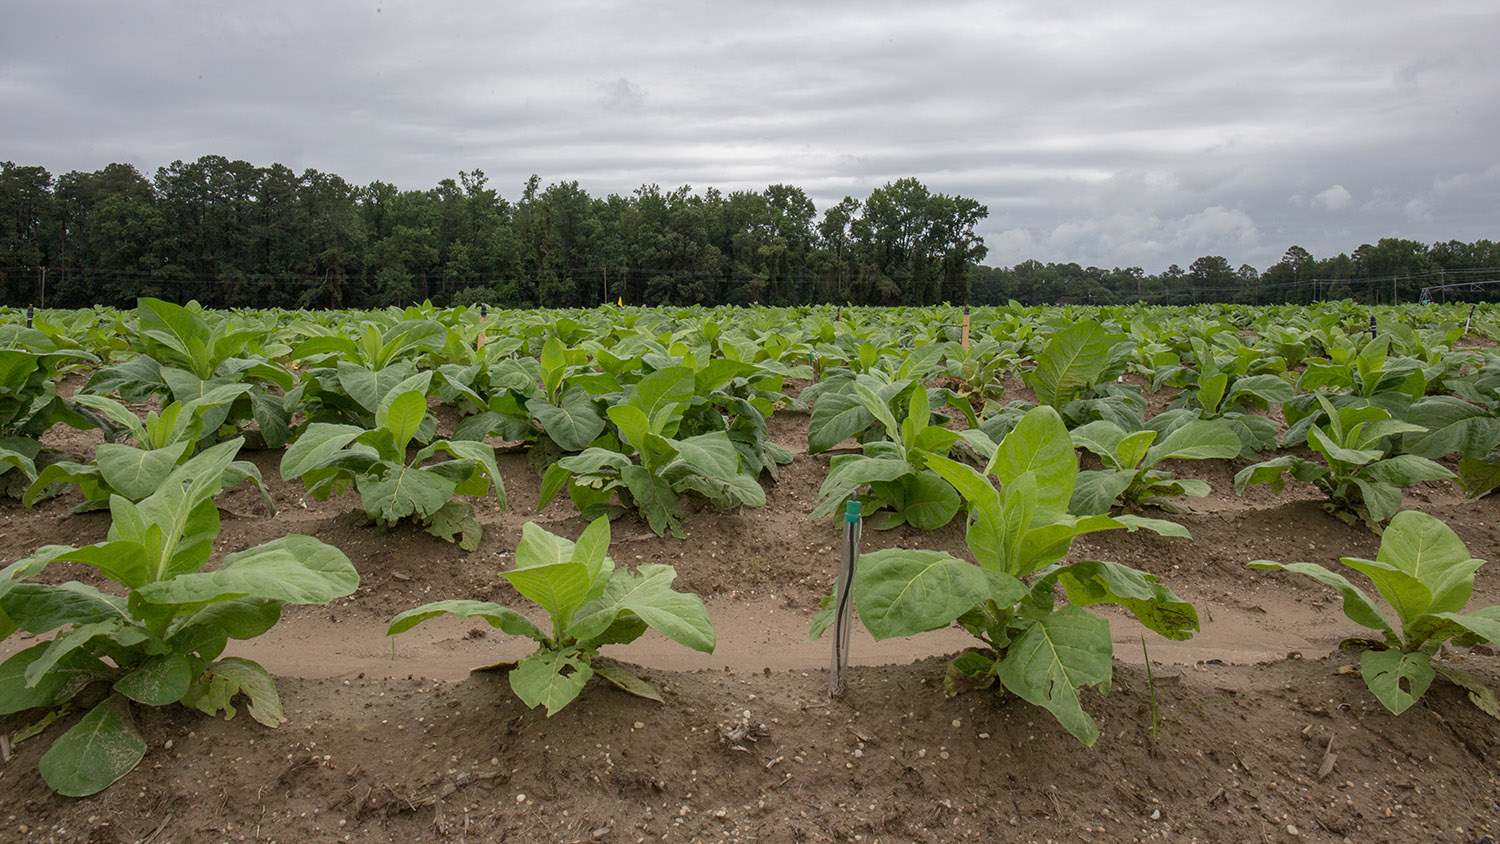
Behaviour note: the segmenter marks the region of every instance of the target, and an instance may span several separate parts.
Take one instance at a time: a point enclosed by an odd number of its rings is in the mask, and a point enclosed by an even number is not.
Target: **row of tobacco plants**
[[[108,539],[87,547],[45,546],[0,570],[0,634],[53,635],[0,663],[0,714],[39,712],[17,738],[42,732],[60,712],[84,711],[42,757],[41,774],[60,794],[93,794],[123,776],[145,755],[132,708],[176,703],[232,717],[237,703],[269,727],[284,720],[272,677],[252,661],[221,656],[228,640],[254,638],[275,625],[285,604],[322,603],[354,592],[359,576],[341,550],[296,534],[211,561],[221,489],[265,483],[241,449],[281,449],[280,473],[319,498],[350,494],[378,527],[409,521],[473,551],[483,536],[471,499],[506,500],[494,443],[524,443],[541,478],[540,510],[565,493],[589,525],[574,542],[527,524],[506,581],[547,615],[549,627],[498,604],[454,598],[406,611],[391,621],[391,635],[443,613],[475,617],[538,646],[509,670],[511,689],[529,705],[558,711],[595,675],[637,695],[656,691],[626,670],[590,664],[602,645],[628,643],[651,627],[685,646],[711,652],[715,637],[701,599],[672,589],[671,566],[616,567],[607,554],[611,519],[637,517],[658,534],[684,537],[684,496],[727,510],[765,504],[764,482],[793,456],[768,433],[775,412],[809,411],[808,453],[834,452],[812,518],[828,518],[858,496],[871,526],[934,529],[964,515],[969,556],[896,548],[864,555],[849,590],[863,622],[877,639],[962,625],[979,643],[952,661],[947,685],[997,687],[1046,709],[1086,745],[1099,731],[1079,701],[1083,687],[1109,688],[1113,653],[1106,622],[1086,607],[1116,603],[1163,637],[1188,638],[1199,628],[1195,610],[1152,575],[1106,560],[1064,562],[1076,536],[1114,528],[1188,536],[1169,516],[1209,490],[1204,481],[1173,476],[1183,459],[1237,460],[1236,490],[1293,479],[1320,489],[1330,513],[1383,533],[1376,560],[1345,559],[1389,606],[1343,575],[1311,564],[1256,561],[1252,566],[1304,573],[1340,592],[1347,615],[1376,634],[1359,640],[1365,683],[1392,712],[1405,710],[1441,675],[1493,714],[1496,700],[1480,678],[1441,663],[1439,646],[1500,642],[1500,607],[1466,611],[1480,563],[1440,521],[1402,508],[1404,487],[1450,479],[1476,499],[1500,485],[1500,322],[1493,313],[1432,307],[1190,308],[792,309],[691,309],[489,312],[482,309],[221,313],[144,298],[134,311],[9,312],[0,326],[0,487],[27,504],[74,489],[78,510],[108,509]],[[47,450],[39,437],[58,424],[104,433],[91,461]],[[52,561],[89,564],[114,587],[34,580]],[[818,636],[834,620],[832,595],[812,627]],[[77,372],[78,389],[65,398],[57,384]]]

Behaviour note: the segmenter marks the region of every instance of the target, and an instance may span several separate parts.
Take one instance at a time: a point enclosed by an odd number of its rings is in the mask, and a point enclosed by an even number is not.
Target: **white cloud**
[[[1348,206],[1352,200],[1350,192],[1341,185],[1336,184],[1312,197],[1315,202],[1329,211],[1338,211]]]

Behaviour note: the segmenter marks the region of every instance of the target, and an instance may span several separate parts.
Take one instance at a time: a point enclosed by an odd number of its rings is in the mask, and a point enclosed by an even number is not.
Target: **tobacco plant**
[[[204,437],[204,417],[217,408],[230,404],[250,390],[247,384],[225,384],[210,391],[201,398],[171,403],[160,411],[149,411],[143,421],[127,408],[107,397],[84,394],[75,397],[76,405],[87,408],[130,434],[135,445],[111,442],[98,444],[92,462],[59,461],[44,468],[23,496],[26,507],[64,485],[78,485],[86,500],[73,509],[74,513],[106,508],[115,494],[137,502],[155,492],[174,469],[191,457]],[[227,466],[222,486],[229,488],[249,479],[260,491],[266,509],[274,515],[275,509],[256,464],[238,459]]]
[[[172,470],[156,492],[136,504],[119,495],[109,499],[112,522],[106,541],[81,548],[51,544],[0,570],[0,641],[21,629],[36,635],[57,631],[52,638],[22,650],[0,664],[0,715],[36,709],[52,710],[51,718],[84,708],[88,712],[55,740],[40,761],[40,772],[50,788],[67,796],[84,796],[98,792],[129,772],[147,752],[132,713],[136,705],[161,706],[176,703],[231,719],[236,713],[234,698],[244,695],[251,718],[273,728],[285,719],[272,677],[251,659],[220,657],[229,639],[252,639],[275,625],[285,604],[320,604],[352,593],[359,583],[356,571],[344,553],[309,536],[291,535],[224,557],[215,568],[205,570],[221,525],[213,500],[242,441],[234,440],[209,448]],[[76,580],[56,585],[28,582],[56,560],[87,564],[126,591],[122,598]]]
[[[637,511],[657,534],[684,537],[678,495],[691,491],[701,495],[723,511],[742,505],[763,506],[766,496],[756,476],[747,471],[728,431],[720,430],[679,438],[680,430],[695,394],[695,372],[687,366],[669,366],[650,373],[632,387],[622,401],[609,407],[607,413],[619,438],[612,443],[587,447],[583,452],[560,459],[547,469],[541,484],[539,511],[565,489],[585,518],[620,512],[610,504],[617,497],[621,508]]]
[[[889,440],[871,439],[864,443],[862,454],[833,456],[829,472],[819,491],[819,501],[811,515],[815,520],[843,510],[844,502],[859,488],[868,487],[862,498],[865,514],[875,516],[871,526],[884,529],[907,523],[924,530],[934,530],[950,522],[960,509],[963,501],[950,484],[926,466],[929,457],[946,455],[961,437],[958,433],[932,423],[927,390],[902,380],[885,386],[872,376],[860,375],[853,381],[853,389],[864,410],[877,420]],[[909,395],[906,415],[898,425],[896,416],[902,395]]]
[[[1377,638],[1346,639],[1340,646],[1366,648],[1361,656],[1361,672],[1366,686],[1387,709],[1398,715],[1420,699],[1438,674],[1468,691],[1471,700],[1493,716],[1500,717],[1494,693],[1474,675],[1441,663],[1438,656],[1445,642],[1461,647],[1500,642],[1500,605],[1462,612],[1472,596],[1476,571],[1485,561],[1473,558],[1453,530],[1433,516],[1415,510],[1396,513],[1382,535],[1376,560],[1342,557],[1341,563],[1367,576],[1395,614],[1394,625],[1365,592],[1344,577],[1317,564],[1303,562],[1287,564],[1259,559],[1248,566],[1255,569],[1288,571],[1303,574],[1337,590],[1343,598],[1343,610],[1351,620],[1376,632]]]
[[[1146,404],[1137,387],[1118,382],[1127,367],[1134,342],[1123,335],[1113,333],[1097,322],[1081,321],[1055,331],[1035,359],[1035,366],[1022,374],[1023,380],[1036,396],[1036,403],[1014,401],[982,423],[981,430],[992,439],[1000,439],[1032,408],[1039,405],[1054,408],[1070,429],[1097,420],[1110,421],[1130,431],[1143,428]]]
[[[1296,455],[1284,455],[1246,467],[1236,474],[1234,481],[1237,495],[1251,484],[1266,484],[1279,493],[1287,474],[1302,482],[1315,484],[1328,498],[1327,510],[1347,521],[1360,516],[1376,531],[1403,506],[1403,488],[1418,482],[1455,478],[1452,472],[1429,459],[1414,454],[1394,453],[1393,437],[1427,432],[1426,427],[1390,418],[1390,413],[1374,405],[1335,407],[1327,397],[1317,396],[1326,425],[1308,427],[1307,444],[1323,461],[1323,465]]]
[[[364,512],[380,526],[390,527],[408,517],[423,525],[431,534],[472,551],[478,547],[483,533],[470,502],[452,500],[455,495],[485,498],[492,486],[499,506],[505,507],[504,487],[495,462],[494,448],[479,441],[435,440],[408,459],[407,448],[422,429],[432,430],[424,392],[397,387],[377,406],[374,427],[311,422],[284,454],[279,471],[285,479],[300,477],[309,494],[320,500],[344,493],[351,484],[359,491]],[[454,459],[427,464],[439,451]]]
[[[643,680],[623,668],[591,665],[603,645],[632,643],[650,627],[683,646],[711,654],[717,640],[700,597],[670,589],[676,570],[669,565],[643,564],[634,572],[616,566],[607,555],[610,538],[609,519],[599,518],[590,523],[576,542],[553,535],[530,521],[523,525],[522,538],[515,552],[516,568],[499,575],[546,612],[552,625],[546,632],[519,612],[495,603],[466,600],[443,600],[402,612],[392,620],[386,635],[399,634],[424,621],[444,614],[480,618],[509,635],[529,637],[539,645],[532,654],[510,665],[508,680],[513,692],[529,707],[544,706],[549,717],[574,701],[595,674],[628,693],[660,701],[658,693]]]
[[[892,548],[861,555],[850,591],[864,627],[878,640],[944,628],[956,621],[981,642],[981,647],[961,654],[949,665],[949,684],[966,681],[983,686],[996,685],[1048,711],[1086,746],[1098,737],[1098,726],[1081,707],[1080,689],[1094,685],[1107,693],[1112,675],[1112,646],[1108,621],[1083,609],[1092,604],[1113,603],[1124,607],[1149,628],[1172,639],[1188,639],[1199,626],[1195,610],[1146,573],[1112,562],[1090,560],[1061,564],[1075,537],[1102,530],[1147,528],[1174,537],[1188,534],[1176,524],[1129,516],[1076,516],[1066,512],[1078,473],[1077,455],[1060,416],[1049,406],[1029,411],[998,446],[984,447],[982,435],[973,439],[990,457],[984,473],[941,456],[930,456],[926,463],[963,495],[968,505],[967,545],[974,563],[940,551]],[[816,640],[833,621],[833,601],[827,597],[811,631]],[[1062,586],[1068,603],[1055,605],[1054,588]],[[999,478],[998,489],[987,476]]]
[[[0,486],[16,498],[38,474],[38,459],[46,460],[38,437],[59,421],[82,430],[97,426],[100,422],[86,410],[81,411],[57,394],[57,383],[64,372],[75,366],[98,362],[94,355],[60,341],[38,330],[7,324],[0,326]]]
[[[1220,420],[1191,419],[1165,431],[1155,428],[1158,417],[1151,427],[1130,433],[1111,422],[1100,420],[1078,427],[1071,432],[1073,443],[1099,456],[1104,469],[1080,472],[1070,503],[1070,512],[1080,515],[1107,514],[1117,500],[1124,509],[1133,509],[1149,504],[1171,509],[1176,506],[1167,500],[1180,496],[1204,497],[1211,492],[1209,485],[1203,480],[1174,478],[1169,471],[1155,467],[1163,460],[1229,459],[1239,455],[1241,442],[1234,431]]]
[[[1164,384],[1181,388],[1181,392],[1171,401],[1163,422],[1183,417],[1220,420],[1242,441],[1239,456],[1249,457],[1259,452],[1275,448],[1277,428],[1274,420],[1254,410],[1269,411],[1272,405],[1281,405],[1295,398],[1295,389],[1282,375],[1286,365],[1284,360],[1253,347],[1237,345],[1227,353],[1221,353],[1201,340],[1193,339],[1192,346],[1198,367],[1171,365],[1158,369],[1153,377],[1152,392]]]
[[[1320,341],[1327,344],[1328,358],[1310,360],[1297,385],[1300,395],[1283,403],[1283,414],[1289,428],[1283,437],[1283,445],[1301,444],[1307,438],[1310,427],[1328,420],[1326,403],[1336,406],[1377,406],[1393,418],[1403,419],[1411,405],[1426,394],[1428,383],[1420,362],[1410,358],[1390,357],[1389,352],[1391,339],[1389,335],[1380,335],[1361,343],[1339,331]]]
[[[230,403],[215,408],[204,415],[204,437],[208,444],[240,434],[252,422],[256,424],[255,435],[266,447],[280,447],[290,438],[290,410],[284,394],[294,388],[293,374],[274,360],[289,349],[269,342],[265,328],[203,310],[195,302],[187,307],[143,296],[135,312],[141,355],[123,363],[98,370],[82,391],[102,395],[116,393],[127,402],[145,402],[154,393],[178,402],[201,398],[219,387],[232,384],[246,384],[246,391]]]

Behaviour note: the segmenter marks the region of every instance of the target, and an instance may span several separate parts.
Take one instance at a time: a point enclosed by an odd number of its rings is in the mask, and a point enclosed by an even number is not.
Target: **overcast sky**
[[[905,176],[988,205],[986,264],[1004,267],[1031,258],[1158,270],[1211,254],[1264,269],[1295,243],[1323,258],[1390,235],[1425,241],[1500,239],[1500,2],[1114,2],[527,2],[88,2],[11,0],[0,32],[0,158],[61,173],[128,161],[150,177],[159,166],[208,154],[333,172],[358,185],[379,179],[417,190],[477,167],[512,201],[532,172],[546,183],[575,179],[593,196],[628,192],[643,183],[760,190],[776,182],[803,187],[820,209]]]

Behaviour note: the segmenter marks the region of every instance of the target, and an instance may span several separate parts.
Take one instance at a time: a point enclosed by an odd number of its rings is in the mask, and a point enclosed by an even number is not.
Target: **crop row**
[[[1117,603],[1164,637],[1189,638],[1198,628],[1197,612],[1149,574],[1109,561],[1062,562],[1078,535],[1119,528],[1187,536],[1176,522],[1139,515],[1144,504],[1171,512],[1179,495],[1207,495],[1206,483],[1172,477],[1167,460],[1241,459],[1235,488],[1293,478],[1320,487],[1332,512],[1384,532],[1376,561],[1348,559],[1395,612],[1395,624],[1350,580],[1311,564],[1254,563],[1304,573],[1340,591],[1349,618],[1376,631],[1361,664],[1367,685],[1390,710],[1405,710],[1440,672],[1493,712],[1494,698],[1480,680],[1435,660],[1440,645],[1500,641],[1500,607],[1465,613],[1478,564],[1446,525],[1401,508],[1403,486],[1452,477],[1476,498],[1500,484],[1500,357],[1458,342],[1491,329],[1490,315],[1405,306],[1373,313],[1344,303],[1298,312],[1239,308],[952,311],[706,310],[487,314],[462,309],[338,314],[218,314],[144,298],[134,312],[46,313],[31,326],[0,324],[0,476],[29,503],[76,485],[83,509],[108,508],[113,521],[106,541],[81,548],[47,545],[0,571],[0,633],[57,634],[0,664],[0,714],[81,705],[90,710],[43,755],[42,776],[62,794],[93,794],[130,770],[146,750],[131,722],[131,706],[176,703],[230,716],[242,694],[254,719],[273,726],[283,720],[271,677],[253,661],[221,657],[226,643],[268,631],[286,603],[321,603],[353,592],[359,577],[342,551],[296,534],[208,563],[219,526],[215,495],[244,481],[265,487],[254,463],[236,459],[243,444],[284,449],[279,472],[321,498],[354,489],[371,520],[386,525],[409,519],[470,550],[482,530],[466,497],[505,496],[492,442],[527,442],[542,473],[540,508],[565,491],[591,525],[575,543],[527,524],[508,582],[550,616],[550,631],[500,605],[451,599],[401,613],[391,634],[444,612],[483,618],[506,633],[534,638],[539,649],[509,672],[512,689],[529,705],[566,706],[594,673],[632,693],[655,694],[636,676],[589,664],[601,645],[630,642],[650,627],[691,648],[713,650],[713,630],[699,598],[672,590],[671,566],[616,568],[607,556],[610,519],[633,510],[659,534],[682,535],[680,497],[697,496],[724,510],[765,503],[761,479],[792,457],[769,437],[768,418],[785,407],[810,410],[808,452],[836,451],[811,516],[828,517],[857,495],[874,527],[938,528],[965,512],[969,560],[936,551],[892,549],[864,555],[849,590],[864,625],[879,639],[961,624],[982,646],[953,660],[948,683],[1000,687],[1048,710],[1086,745],[1098,734],[1078,691],[1110,682],[1112,650],[1107,624],[1084,607]],[[87,464],[44,450],[37,438],[56,423],[102,430],[106,439]],[[59,559],[88,564],[126,591],[123,598],[80,583],[45,585],[31,579]],[[56,385],[72,369],[88,371],[88,382],[65,399]],[[452,436],[437,436],[441,407],[455,407]],[[831,599],[813,623],[816,637],[835,620]],[[1096,454],[1101,468],[1080,472],[1077,448]],[[1004,402],[1006,384],[1031,396]]]

